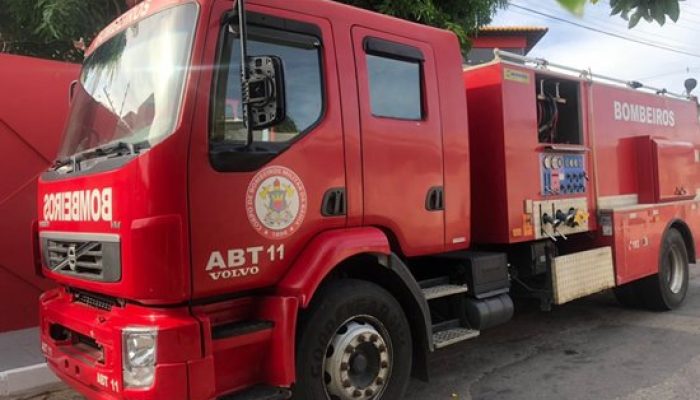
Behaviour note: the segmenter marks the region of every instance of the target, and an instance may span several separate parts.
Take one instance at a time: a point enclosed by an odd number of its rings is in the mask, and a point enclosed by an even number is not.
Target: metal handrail
[[[532,64],[537,68],[544,69],[553,68],[560,70],[576,73],[581,78],[586,79],[591,82],[597,80],[601,80],[622,85],[634,89],[644,89],[652,92],[658,95],[675,97],[681,99],[695,99],[690,95],[676,93],[660,88],[649,86],[637,81],[626,81],[621,79],[593,73],[589,70],[583,69],[578,69],[564,65],[553,63],[543,58],[535,58],[522,55],[515,53],[494,49],[494,53],[496,60],[521,62],[523,65]]]

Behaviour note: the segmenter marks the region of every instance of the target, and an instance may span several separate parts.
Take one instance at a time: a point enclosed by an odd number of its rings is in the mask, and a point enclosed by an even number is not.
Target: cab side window
[[[237,156],[231,153],[246,151],[246,158],[256,164],[262,164],[291,145],[294,141],[315,126],[321,118],[324,110],[323,101],[321,42],[316,35],[288,31],[269,27],[252,25],[248,32],[248,52],[249,56],[266,55],[273,55],[281,58],[284,70],[287,119],[277,125],[263,130],[254,131],[254,142],[246,147],[247,138],[243,123],[240,82],[240,41],[235,27],[226,28],[220,48],[219,62],[215,84],[211,118],[210,141],[210,150],[213,165],[220,170],[250,170],[257,166],[249,164],[237,166],[236,162],[229,162],[225,157],[233,159]],[[255,152],[263,154],[256,159]]]
[[[409,120],[422,120],[424,116],[423,103],[423,76],[422,68],[423,56],[419,49],[374,38],[367,38],[365,44],[366,58],[372,114],[377,117],[391,118]]]

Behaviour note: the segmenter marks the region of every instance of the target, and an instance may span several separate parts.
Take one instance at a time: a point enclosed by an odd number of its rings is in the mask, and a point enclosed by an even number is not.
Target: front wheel
[[[382,288],[372,283],[358,280],[341,280],[329,284],[320,290],[308,311],[302,315],[297,348],[297,382],[294,389],[294,400],[390,400],[402,398],[409,379],[412,360],[412,349],[410,327],[401,306],[394,297]]]

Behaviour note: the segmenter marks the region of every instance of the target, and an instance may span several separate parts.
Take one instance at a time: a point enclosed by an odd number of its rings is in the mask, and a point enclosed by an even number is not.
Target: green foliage
[[[508,0],[471,0],[467,1],[461,0],[338,0],[344,3],[428,25],[451,30],[457,35],[464,47],[469,47],[469,37],[474,35],[479,27],[489,24],[493,16],[498,9],[507,6]]]
[[[112,20],[128,9],[125,0],[3,0],[0,9],[0,51],[23,55],[77,62],[82,61],[82,45],[88,45],[98,32]]]
[[[628,27],[633,28],[643,19],[649,22],[655,21],[660,25],[664,25],[668,16],[673,22],[677,22],[680,14],[680,9],[679,0],[610,0],[611,11],[611,15],[621,15],[625,20],[629,21]],[[557,0],[561,5],[573,13],[579,16],[583,14],[584,7],[588,0]],[[599,0],[589,0],[595,4]]]

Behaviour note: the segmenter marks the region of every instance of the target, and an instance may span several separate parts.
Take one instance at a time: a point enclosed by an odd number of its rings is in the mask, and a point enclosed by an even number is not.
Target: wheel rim
[[[368,316],[357,316],[346,321],[337,331],[327,346],[324,367],[324,375],[326,392],[329,399],[334,400],[367,400],[380,398],[391,375],[392,363],[392,348],[390,339],[384,326],[375,318]]]
[[[668,253],[668,262],[669,268],[666,279],[667,286],[672,293],[679,294],[682,290],[685,279],[685,270],[684,259],[679,248],[677,246],[673,246]]]

